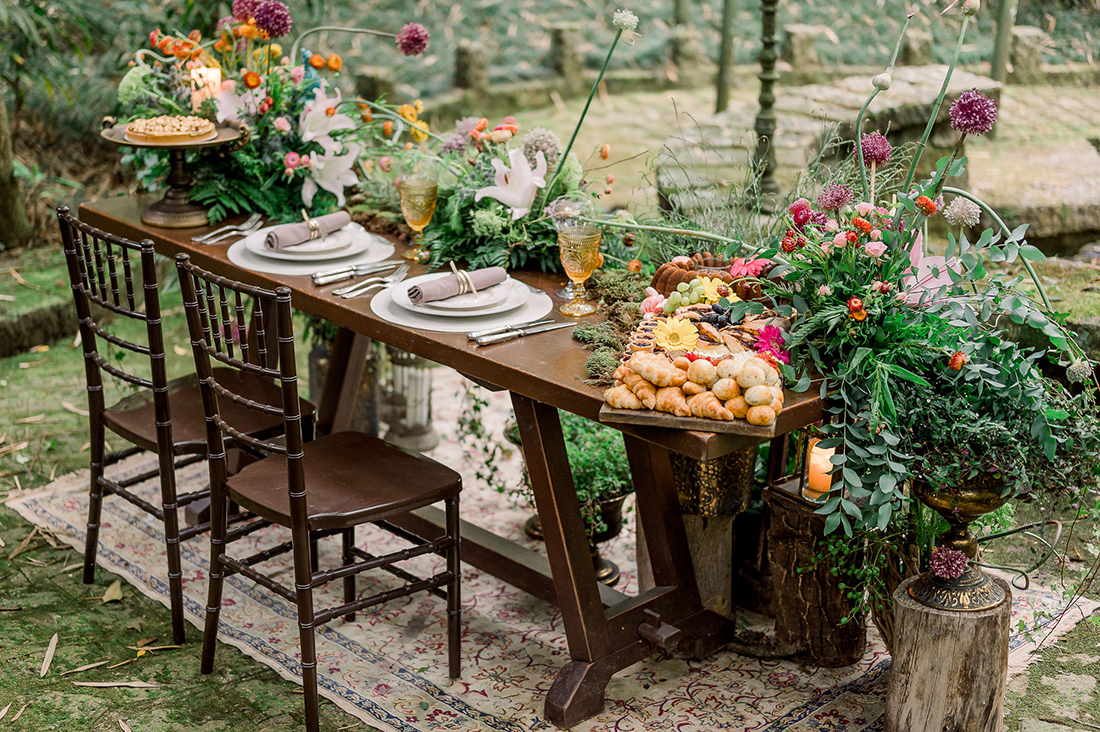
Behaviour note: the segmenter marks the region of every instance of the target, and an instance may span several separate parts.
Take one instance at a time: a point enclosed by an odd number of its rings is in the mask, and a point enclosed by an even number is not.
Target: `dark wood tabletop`
[[[476,377],[481,382],[522,395],[599,422],[603,388],[585,385],[585,363],[590,353],[565,328],[486,347],[477,347],[462,335],[411,329],[385,321],[371,311],[369,297],[346,300],[330,295],[334,287],[314,288],[309,277],[255,273],[231,264],[226,255],[231,242],[206,246],[189,240],[215,228],[160,229],[140,223],[140,214],[155,196],[119,196],[81,205],[81,217],[93,224],[132,239],[152,238],[158,252],[170,257],[185,251],[199,266],[264,287],[286,286],[292,288],[294,308]],[[749,436],[616,424],[616,429],[699,460],[713,459],[767,440],[772,435]],[[773,432],[779,435],[821,419],[821,401],[815,392],[799,394],[789,391]],[[550,294],[565,284],[564,276],[514,270],[511,275]],[[561,322],[585,322],[601,316],[571,319],[557,312],[558,299],[549,317]],[[422,265],[414,265],[408,276],[413,277],[430,271]]]

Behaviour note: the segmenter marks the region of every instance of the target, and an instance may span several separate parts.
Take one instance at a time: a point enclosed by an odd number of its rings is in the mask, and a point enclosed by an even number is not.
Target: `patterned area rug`
[[[541,719],[544,694],[569,658],[560,616],[556,609],[467,566],[463,576],[464,620],[462,679],[452,683],[446,676],[445,606],[441,600],[427,595],[405,598],[358,615],[356,622],[334,621],[318,630],[318,652],[322,694],[374,727],[405,732],[444,730],[519,732],[554,728]],[[752,659],[721,651],[700,662],[680,655],[659,654],[616,675],[609,684],[604,712],[574,729],[586,732],[751,730],[852,732],[880,729],[890,658],[872,627],[866,655],[860,663],[844,669],[815,669],[787,661]],[[292,680],[301,682],[295,612],[283,600],[237,576],[226,582],[220,638]],[[157,523],[118,498],[105,501],[99,565],[122,576],[142,592],[167,605],[164,554]],[[532,547],[521,526],[529,514],[475,481],[473,468],[453,434],[460,407],[461,376],[437,368],[434,413],[444,440],[430,455],[464,472],[463,517]],[[83,472],[61,477],[46,488],[7,503],[29,520],[57,532],[78,549],[83,549],[87,476]],[[207,545],[201,537],[182,545],[187,620],[201,628],[206,589]],[[1035,584],[1026,592],[1014,592],[1013,629],[1039,609],[1058,615],[1060,596]],[[635,592],[634,536],[629,528],[603,552],[624,569],[623,592]],[[1038,639],[1061,635],[1097,606],[1085,602],[1068,612],[1060,623],[1035,634]],[[1034,644],[1014,630],[1010,671],[1026,669]],[[495,394],[484,420],[498,435],[508,412],[508,395]],[[372,527],[360,530],[360,542],[376,552],[401,543]],[[365,595],[393,585],[394,577],[368,574],[359,576],[359,590]],[[206,482],[204,464],[180,472],[180,491],[189,491]],[[272,527],[246,540],[259,548],[288,539],[288,532]],[[137,474],[156,462],[139,455],[115,469],[120,473]],[[290,558],[285,555],[262,566],[290,583]],[[321,567],[337,563],[338,539],[322,540]],[[341,582],[318,594],[318,608],[339,603]],[[515,453],[499,463],[508,479],[518,480],[520,458]],[[434,567],[435,558],[424,558],[414,570]],[[152,497],[158,488],[148,483],[139,489]],[[197,642],[200,633],[191,632],[189,642]]]

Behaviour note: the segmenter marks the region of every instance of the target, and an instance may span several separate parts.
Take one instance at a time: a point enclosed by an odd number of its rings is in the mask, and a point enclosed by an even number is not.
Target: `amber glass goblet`
[[[585,300],[585,290],[583,284],[599,266],[601,257],[600,253],[601,231],[593,226],[574,226],[564,228],[558,231],[559,252],[563,268],[573,284],[573,299],[560,308],[560,313],[571,316],[585,316],[597,311],[597,303]]]

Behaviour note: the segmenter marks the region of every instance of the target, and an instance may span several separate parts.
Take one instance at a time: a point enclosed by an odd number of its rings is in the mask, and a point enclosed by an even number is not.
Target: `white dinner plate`
[[[393,303],[407,310],[436,316],[461,318],[476,317],[507,312],[525,304],[530,297],[532,291],[523,283],[508,277],[501,283],[478,293],[481,304],[473,303],[473,295],[465,295],[429,303],[415,304],[408,297],[408,290],[422,283],[443,277],[454,276],[449,273],[434,273],[408,279],[391,289]],[[444,304],[457,299],[456,307],[448,307]]]
[[[251,253],[265,258],[289,261],[324,261],[353,256],[367,250],[374,238],[359,224],[352,222],[346,226],[318,240],[274,251],[267,249],[264,244],[268,232],[272,227],[265,227],[245,237],[242,241],[245,249]]]

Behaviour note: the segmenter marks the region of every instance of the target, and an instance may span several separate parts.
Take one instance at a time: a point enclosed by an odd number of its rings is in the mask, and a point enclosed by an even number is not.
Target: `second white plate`
[[[246,250],[255,255],[267,258],[288,261],[324,261],[353,256],[366,250],[371,244],[373,237],[360,225],[353,222],[318,241],[300,245],[303,249],[296,246],[274,251],[267,249],[264,245],[267,233],[273,227],[266,227],[246,236],[242,241]]]
[[[408,290],[421,283],[452,275],[448,273],[434,273],[409,279],[390,289],[394,303],[407,310],[436,316],[462,318],[477,317],[507,312],[525,304],[531,295],[531,290],[523,283],[508,276],[505,281],[482,292],[485,302],[481,305],[470,303],[464,300],[455,303],[458,307],[439,306],[457,298],[422,304],[414,304],[408,297]]]

